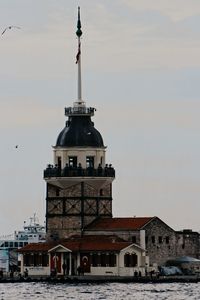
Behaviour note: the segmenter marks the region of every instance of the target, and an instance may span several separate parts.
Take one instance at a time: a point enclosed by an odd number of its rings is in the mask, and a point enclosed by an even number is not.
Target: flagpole
[[[77,29],[76,34],[78,38],[78,52],[76,58],[76,62],[78,65],[78,87],[77,85],[78,91],[78,102],[80,105],[83,104],[82,95],[82,90],[81,73],[81,38],[82,32],[81,28],[80,13],[80,7],[78,7],[78,14]]]
[[[78,37],[78,45],[80,53],[79,55],[78,64],[78,101],[81,102],[82,102],[82,88],[81,73],[81,50],[80,37]]]

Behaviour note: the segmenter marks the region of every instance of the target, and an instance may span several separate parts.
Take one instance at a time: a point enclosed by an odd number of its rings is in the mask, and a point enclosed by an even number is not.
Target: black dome
[[[67,147],[81,146],[98,147],[104,147],[103,140],[101,134],[94,128],[94,124],[91,120],[90,116],[74,116],[68,119],[70,120],[66,122],[66,126],[60,133],[57,139],[56,146]]]

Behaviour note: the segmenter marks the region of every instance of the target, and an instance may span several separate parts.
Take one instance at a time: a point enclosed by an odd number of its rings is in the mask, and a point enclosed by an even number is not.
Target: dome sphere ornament
[[[76,34],[78,37],[79,39],[81,37],[82,33],[81,27],[80,14],[80,7],[78,7],[78,14],[77,29]]]

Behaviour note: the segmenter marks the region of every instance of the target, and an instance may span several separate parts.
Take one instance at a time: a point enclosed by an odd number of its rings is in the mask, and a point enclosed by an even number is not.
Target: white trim
[[[128,249],[133,246],[137,248],[142,251],[146,252],[146,250],[140,246],[136,244],[135,245],[134,243],[120,250],[120,252],[125,250]]]
[[[59,248],[59,247],[67,251],[68,252],[72,252],[72,250],[70,250],[70,249],[63,246],[63,245],[60,244],[48,250],[49,254],[50,253]]]

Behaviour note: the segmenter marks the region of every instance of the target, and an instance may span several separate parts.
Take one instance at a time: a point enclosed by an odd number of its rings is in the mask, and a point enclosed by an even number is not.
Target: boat
[[[4,272],[15,271],[17,271],[19,267],[20,263],[20,256],[17,251],[19,249],[30,243],[36,243],[45,242],[46,232],[45,228],[45,224],[43,225],[40,224],[38,219],[36,215],[36,213],[34,213],[33,217],[30,217],[29,222],[24,221],[24,223],[23,230],[15,231],[13,234],[0,236],[0,270]]]

